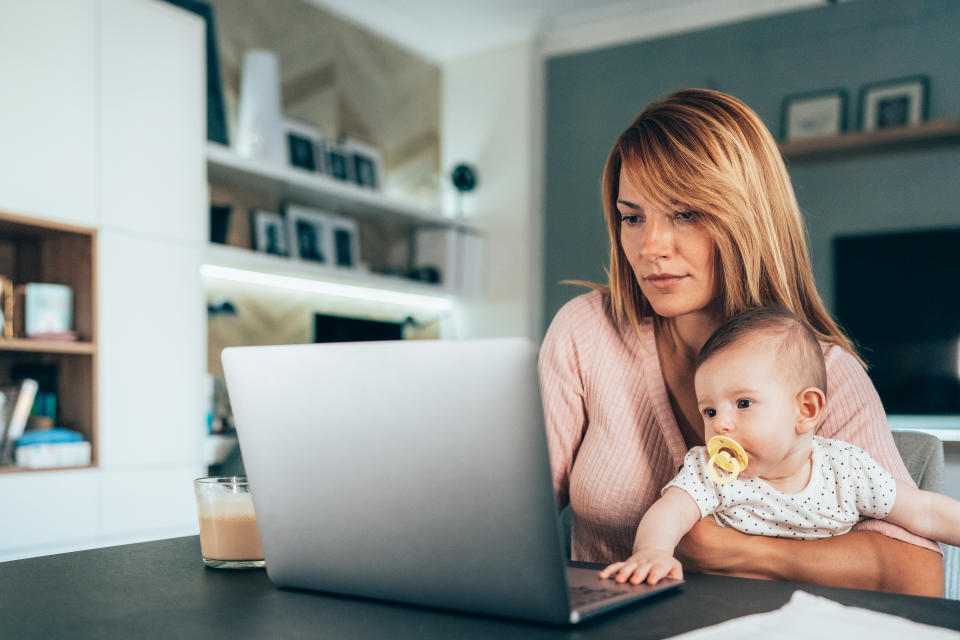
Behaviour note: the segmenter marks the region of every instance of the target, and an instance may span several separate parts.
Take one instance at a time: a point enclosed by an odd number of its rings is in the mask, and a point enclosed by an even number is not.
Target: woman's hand
[[[628,581],[633,584],[640,584],[645,580],[651,585],[656,584],[664,577],[683,579],[683,571],[680,562],[670,553],[661,549],[648,548],[638,550],[627,560],[609,565],[598,574],[601,579],[606,579],[616,574],[615,581],[621,583]]]

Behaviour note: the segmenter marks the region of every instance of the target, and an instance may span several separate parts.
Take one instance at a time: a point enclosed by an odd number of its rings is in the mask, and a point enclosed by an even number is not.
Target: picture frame
[[[312,173],[317,172],[324,173],[323,157],[320,151],[322,136],[319,130],[307,123],[292,119],[284,118],[284,137],[287,153],[287,162],[292,167],[304,170]]]
[[[288,236],[291,242],[291,256],[297,259],[313,263],[325,265],[331,264],[333,256],[331,245],[333,237],[331,216],[321,211],[300,205],[289,204],[285,207],[288,230]]]
[[[326,163],[324,169],[324,173],[330,177],[345,182],[353,182],[352,164],[349,149],[343,144],[335,144],[325,145],[324,159]]]
[[[346,140],[343,145],[347,152],[350,165],[351,180],[359,186],[376,190],[382,189],[383,163],[382,154],[376,147],[353,140]]]
[[[332,217],[330,224],[332,265],[339,268],[352,269],[361,269],[359,236],[357,222],[351,218],[339,217]]]
[[[885,81],[866,84],[861,87],[859,97],[860,130],[871,131],[919,124],[928,118],[929,87],[929,78],[924,75],[913,75]]]
[[[253,246],[256,251],[279,256],[289,256],[289,244],[285,222],[283,216],[279,213],[265,210],[253,209],[252,214]]]
[[[210,212],[210,223],[209,227],[210,237],[209,239],[211,243],[222,244],[227,244],[230,217],[232,210],[232,206],[228,204],[218,204],[212,203],[209,208]]]
[[[781,131],[783,141],[792,141],[837,136],[846,131],[847,93],[843,88],[825,90],[787,95],[783,100],[781,114]]]

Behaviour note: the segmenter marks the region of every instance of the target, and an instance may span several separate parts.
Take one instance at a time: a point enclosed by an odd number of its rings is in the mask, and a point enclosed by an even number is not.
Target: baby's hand
[[[639,584],[646,580],[651,585],[655,584],[665,577],[683,579],[682,565],[669,553],[660,549],[639,549],[627,560],[609,565],[598,574],[601,579],[606,579],[615,575],[615,582],[622,583],[628,581],[633,584]]]

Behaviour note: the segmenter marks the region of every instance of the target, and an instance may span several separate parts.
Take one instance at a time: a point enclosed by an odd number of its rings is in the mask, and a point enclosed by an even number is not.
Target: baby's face
[[[711,356],[696,372],[695,386],[699,410],[704,422],[706,441],[716,435],[724,435],[732,438],[741,444],[748,454],[748,466],[742,475],[746,477],[770,477],[789,470],[780,467],[787,457],[805,442],[796,429],[800,417],[799,390],[793,389],[783,371],[785,362],[778,367],[775,343],[766,337],[739,342]]]

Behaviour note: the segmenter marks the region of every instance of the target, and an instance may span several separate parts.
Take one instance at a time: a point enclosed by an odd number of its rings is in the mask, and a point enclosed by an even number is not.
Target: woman
[[[899,480],[911,482],[890,435],[882,405],[850,343],[830,317],[815,290],[801,214],[776,144],[756,114],[740,101],[716,91],[683,90],[649,106],[615,143],[604,168],[602,194],[611,247],[608,286],[590,285],[596,290],[571,300],[557,313],[544,339],[540,359],[541,386],[558,504],[573,509],[572,558],[608,564],[630,555],[637,523],[681,464],[688,447],[705,444],[693,389],[694,360],[703,343],[725,319],[749,306],[780,303],[806,321],[820,338],[826,359],[830,399],[817,434],[851,442],[873,455]],[[869,519],[844,536],[812,541],[752,537],[717,525],[707,517],[687,535],[676,550],[686,570],[938,596],[943,594],[943,570],[937,545],[888,523]]]

